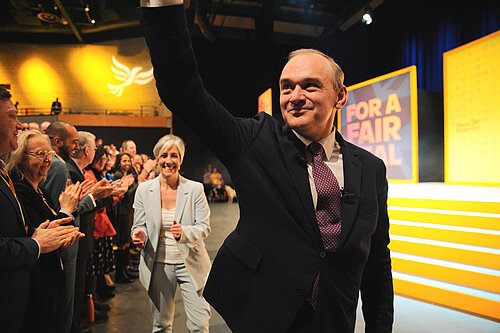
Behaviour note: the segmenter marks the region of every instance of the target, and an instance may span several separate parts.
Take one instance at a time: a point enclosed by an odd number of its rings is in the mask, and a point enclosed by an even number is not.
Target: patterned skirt
[[[97,276],[101,276],[115,269],[115,261],[113,248],[114,244],[113,236],[107,236],[103,237],[94,238],[94,247],[93,252],[90,256],[87,265],[87,277]]]

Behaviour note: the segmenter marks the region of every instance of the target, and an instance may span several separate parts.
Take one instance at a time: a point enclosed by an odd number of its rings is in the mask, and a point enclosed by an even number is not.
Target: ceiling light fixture
[[[366,9],[365,12],[362,17],[361,22],[367,25],[371,24],[373,21],[373,19],[371,15],[371,11],[370,9]]]

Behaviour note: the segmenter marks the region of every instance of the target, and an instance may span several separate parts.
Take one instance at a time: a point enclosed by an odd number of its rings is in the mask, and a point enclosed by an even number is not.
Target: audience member
[[[90,281],[90,293],[95,295],[97,291],[103,300],[114,296],[107,286],[104,280],[104,275],[110,273],[114,268],[113,240],[112,237],[117,234],[107,214],[107,210],[112,208],[112,205],[119,201],[119,197],[113,197],[113,201],[109,201],[109,205],[95,212],[95,223],[93,237],[94,237],[93,250],[88,260],[87,267],[87,276]],[[105,179],[102,173],[107,162],[107,154],[103,147],[99,147],[96,151],[94,158],[91,165],[87,169],[84,176],[95,184],[102,179]],[[124,188],[122,194],[128,189]],[[105,310],[103,307],[101,310]]]
[[[40,124],[40,131],[44,134],[46,134],[46,129],[47,129],[49,125],[50,127],[50,122],[46,121],[45,121]]]
[[[88,259],[93,251],[94,217],[94,212],[111,203],[113,199],[109,197],[112,193],[113,187],[108,185],[107,180],[101,180],[92,187],[100,191],[91,193],[94,200],[94,206],[90,209],[82,212],[80,216],[80,229],[85,232],[87,236],[81,239],[77,250],[77,254],[75,262],[75,275],[73,285],[73,290],[74,298],[73,305],[71,330],[74,332],[82,329],[86,329],[88,325],[86,309],[86,291],[91,290],[91,282],[86,277]],[[82,131],[77,132],[78,138],[78,149],[73,152],[72,156],[65,162],[72,182],[84,182],[84,170],[94,159],[96,147],[95,144],[95,137],[92,133]],[[96,321],[102,321],[107,320],[107,314],[96,309],[95,314]]]
[[[127,268],[130,262],[130,256],[129,249],[131,240],[130,235],[133,219],[133,209],[132,207],[135,193],[138,184],[136,178],[134,183],[130,185],[127,191],[116,207],[117,212],[118,238],[118,248],[116,256],[116,271],[115,280],[119,283],[129,283],[134,281],[135,277],[133,273],[129,272]],[[133,176],[131,157],[128,153],[120,153],[116,158],[115,170],[113,177],[115,181],[127,175],[132,174]]]
[[[29,122],[29,130],[35,130],[40,131],[40,127],[38,123],[34,122]]]
[[[72,183],[81,182],[83,197],[77,206],[77,210],[75,214],[75,225],[88,235],[80,240],[85,244],[88,240],[93,238],[89,225],[94,223],[89,220],[89,215],[96,207],[96,200],[108,196],[112,189],[108,187],[106,183],[101,183],[93,186],[89,181],[85,182],[82,172],[70,156],[80,149],[78,133],[73,125],[60,121],[54,121],[46,130],[51,142],[52,149],[56,152],[45,182],[43,186],[49,194],[57,209],[61,208],[54,202],[64,190],[67,179],[71,179]],[[76,243],[62,250],[62,258],[64,266],[65,284],[61,294],[56,296],[55,301],[58,305],[60,315],[57,326],[59,332],[67,333],[70,329],[73,315],[75,288],[78,293],[83,292],[86,267],[86,258],[90,252],[77,256],[79,251],[83,251],[87,248]],[[72,169],[71,178],[69,169],[70,165]],[[86,146],[86,151],[90,154]]]
[[[70,185],[68,180],[66,190],[59,196],[60,210],[57,214],[48,194],[39,186],[40,181],[46,176],[52,162],[52,156],[56,153],[51,149],[49,138],[36,130],[30,130],[20,134],[18,138],[18,148],[13,152],[7,168],[13,181],[17,196],[24,209],[25,216],[31,223],[33,227],[37,227],[45,220],[54,220],[60,218],[73,217],[70,213],[74,211],[80,197],[81,189],[80,184]],[[60,249],[46,254],[42,254],[31,273],[32,288],[30,292],[30,299],[26,316],[31,319],[25,322],[23,326],[27,331],[45,332],[50,333],[56,331],[54,326],[59,315],[52,298],[64,284],[63,266],[60,255]]]
[[[42,222],[36,230],[25,216],[17,199],[14,186],[5,168],[4,160],[7,154],[18,148],[17,136],[22,127],[17,117],[17,110],[10,99],[11,95],[5,88],[0,87],[0,213],[1,226],[0,231],[0,292],[2,299],[0,303],[0,312],[2,316],[2,330],[6,332],[19,332],[23,322],[33,320],[29,317],[24,320],[30,292],[30,271],[41,254],[52,252],[78,235],[78,230],[71,226],[58,226],[69,222],[71,218]],[[37,224],[41,221],[32,221]]]

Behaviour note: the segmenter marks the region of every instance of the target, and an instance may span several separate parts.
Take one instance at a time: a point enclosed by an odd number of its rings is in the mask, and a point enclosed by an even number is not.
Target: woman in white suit
[[[159,140],[153,151],[161,173],[157,178],[139,184],[135,196],[134,207],[134,220],[131,234],[133,243],[142,248],[139,269],[140,281],[147,290],[151,303],[153,319],[153,332],[171,332],[174,314],[174,298],[177,286],[179,285],[183,299],[187,317],[187,327],[189,332],[209,332],[210,307],[202,295],[211,264],[204,242],[211,230],[209,220],[210,212],[202,184],[187,179],[179,175],[179,169],[184,156],[185,146],[179,136],[167,135]]]

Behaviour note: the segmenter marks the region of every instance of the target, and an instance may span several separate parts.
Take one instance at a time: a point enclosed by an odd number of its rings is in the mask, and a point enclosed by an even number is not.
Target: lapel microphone
[[[355,202],[356,194],[352,192],[348,192],[343,189],[341,189],[341,200],[346,203],[354,204]]]

